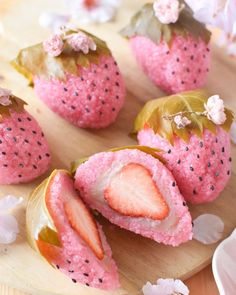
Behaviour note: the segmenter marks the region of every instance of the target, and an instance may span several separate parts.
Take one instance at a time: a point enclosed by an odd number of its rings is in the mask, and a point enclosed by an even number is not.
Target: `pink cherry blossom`
[[[79,32],[68,36],[67,40],[70,46],[76,51],[81,51],[85,54],[88,54],[89,50],[91,50],[95,51],[96,49],[96,45],[92,38],[88,37],[85,33],[81,32]]]
[[[64,43],[60,35],[55,34],[44,41],[43,44],[44,49],[50,56],[55,57],[59,56],[62,53],[63,49]]]
[[[153,5],[155,15],[159,20],[161,23],[166,24],[174,23],[178,21],[180,11],[179,2],[178,0],[156,0]]]
[[[178,129],[181,129],[185,127],[190,124],[191,124],[191,121],[186,117],[179,115],[178,115],[174,117],[174,121]]]
[[[0,86],[0,105],[7,106],[11,104],[10,95],[11,95],[11,91],[7,89],[1,88]]]
[[[212,121],[214,123],[218,125],[219,125],[223,124],[226,120],[226,116],[225,112],[224,101],[221,99],[220,99],[219,95],[210,96],[206,104],[204,104],[206,110],[205,114],[206,114],[208,119]]]
[[[176,294],[187,295],[189,294],[189,290],[185,284],[180,280],[168,279],[158,279],[156,284],[153,284],[153,285],[149,282],[142,288],[144,295],[167,295]]]

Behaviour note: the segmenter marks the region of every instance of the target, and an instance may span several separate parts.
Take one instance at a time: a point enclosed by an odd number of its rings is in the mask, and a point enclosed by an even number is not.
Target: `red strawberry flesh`
[[[169,214],[169,210],[168,206],[163,197],[159,189],[152,178],[152,176],[148,169],[141,165],[136,163],[130,163],[123,167],[119,173],[113,177],[109,185],[105,190],[104,194],[106,200],[111,208],[116,211],[126,216],[137,217],[144,217],[149,218],[155,220],[163,220]]]

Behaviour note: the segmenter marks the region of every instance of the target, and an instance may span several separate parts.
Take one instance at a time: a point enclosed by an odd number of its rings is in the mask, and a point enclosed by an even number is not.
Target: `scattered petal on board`
[[[189,290],[185,284],[181,281],[180,280],[168,279],[158,279],[156,284],[153,284],[153,285],[149,282],[146,283],[146,285],[144,285],[142,290],[143,290],[144,295],[169,295],[176,294],[187,295],[189,294]]]

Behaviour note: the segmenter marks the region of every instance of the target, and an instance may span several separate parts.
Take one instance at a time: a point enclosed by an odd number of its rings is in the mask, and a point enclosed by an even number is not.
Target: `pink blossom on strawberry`
[[[204,104],[206,111],[206,112],[208,119],[215,123],[215,124],[220,125],[224,123],[226,119],[225,109],[224,105],[224,101],[221,99],[220,99],[219,95],[214,95],[209,98],[206,104]]]
[[[1,88],[0,86],[0,105],[7,106],[11,104],[10,95],[11,95],[11,91],[7,89]]]
[[[179,16],[179,11],[180,13],[179,6],[179,1],[177,0],[156,0],[153,5],[155,15],[159,20],[161,23],[166,24],[174,23],[178,20]]]
[[[55,34],[44,41],[43,44],[44,49],[50,56],[55,57],[59,56],[62,53],[63,49],[64,43],[61,36],[56,34]]]
[[[191,124],[191,121],[186,117],[179,115],[178,115],[174,117],[174,121],[178,129],[181,129],[185,127],[190,124]]]
[[[79,33],[72,34],[68,37],[67,41],[72,48],[76,51],[81,51],[85,54],[89,54],[89,50],[95,51],[97,47],[95,42],[94,42],[92,38],[88,37],[87,35],[82,32],[77,32]]]

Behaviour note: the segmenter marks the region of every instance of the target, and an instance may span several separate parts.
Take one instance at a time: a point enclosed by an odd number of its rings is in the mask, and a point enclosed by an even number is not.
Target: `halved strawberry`
[[[89,9],[95,6],[96,6],[97,3],[96,2],[98,1],[94,0],[84,0],[83,3],[84,1],[84,6],[88,8]]]
[[[62,248],[52,245],[44,241],[40,240],[36,240],[36,243],[38,248],[40,252],[44,257],[50,264],[54,264],[57,263],[63,264],[62,255]],[[61,260],[61,263],[60,262]]]
[[[104,258],[104,252],[100,236],[97,225],[92,216],[90,212],[85,205],[79,198],[75,199],[76,198],[72,198],[64,204],[65,211],[71,226],[88,245],[93,251],[97,257],[101,260]]]
[[[141,165],[136,163],[130,163],[123,167],[120,172],[113,177],[109,185],[104,192],[104,196],[110,207],[114,210],[124,215],[134,217],[145,217],[156,220],[162,220],[167,216],[169,212],[169,208],[155,183],[152,178],[152,176],[148,169]]]

